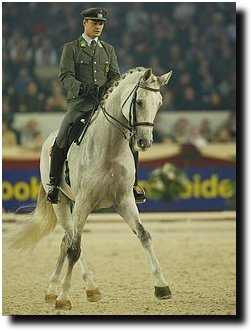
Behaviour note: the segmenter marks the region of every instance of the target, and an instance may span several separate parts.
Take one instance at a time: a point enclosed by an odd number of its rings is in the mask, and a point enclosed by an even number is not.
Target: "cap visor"
[[[98,18],[88,17],[84,17],[84,19],[89,19],[95,21],[106,21],[106,19],[104,18]]]

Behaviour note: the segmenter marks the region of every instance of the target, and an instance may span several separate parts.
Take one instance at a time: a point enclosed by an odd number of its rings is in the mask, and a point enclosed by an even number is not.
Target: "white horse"
[[[146,151],[152,144],[153,121],[162,103],[162,97],[160,93],[161,85],[167,84],[171,76],[172,72],[157,77],[153,75],[151,69],[135,68],[126,73],[109,89],[94,116],[83,140],[80,145],[73,144],[68,155],[68,161],[70,173],[71,187],[66,184],[62,175],[59,199],[59,203],[53,205],[46,201],[46,193],[48,189],[50,158],[50,149],[58,132],[52,133],[45,142],[42,148],[40,167],[42,181],[35,211],[31,220],[9,240],[10,245],[20,248],[31,248],[43,237],[52,231],[58,221],[64,229],[65,234],[62,240],[60,252],[55,270],[50,279],[50,283],[45,297],[47,301],[56,301],[55,307],[59,309],[72,309],[69,294],[72,273],[75,263],[79,260],[83,278],[86,284],[86,293],[88,301],[97,301],[101,299],[101,294],[81,252],[81,238],[88,215],[94,210],[114,205],[117,211],[127,223],[140,240],[149,257],[155,288],[155,296],[160,299],[166,299],[172,296],[153,248],[151,236],[141,222],[134,198],[133,189],[135,170],[133,156],[129,146],[129,139],[132,138],[135,150]],[[58,293],[59,278],[61,270],[66,256],[68,260],[68,268]],[[72,201],[74,201],[74,206],[71,211]]]

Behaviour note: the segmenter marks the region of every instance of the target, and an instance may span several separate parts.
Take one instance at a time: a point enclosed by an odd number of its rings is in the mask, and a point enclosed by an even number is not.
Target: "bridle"
[[[130,140],[136,133],[136,127],[138,126],[142,126],[153,127],[155,123],[149,122],[137,122],[136,110],[136,106],[137,90],[140,88],[151,91],[156,92],[160,92],[160,89],[152,88],[142,84],[141,85],[140,80],[135,87],[133,89],[122,105],[122,109],[133,93],[133,95],[132,100],[130,105],[129,120],[129,125],[126,125],[107,112],[107,111],[104,106],[100,105],[104,115],[107,121],[111,124],[124,135],[125,140]],[[127,129],[130,134],[128,138],[127,136],[123,130],[114,123],[111,120],[111,119],[121,126],[123,128]]]

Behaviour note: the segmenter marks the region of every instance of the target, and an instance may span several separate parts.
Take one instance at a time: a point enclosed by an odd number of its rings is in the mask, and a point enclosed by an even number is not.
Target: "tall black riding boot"
[[[55,140],[53,147],[52,148],[51,158],[51,162],[49,178],[49,186],[50,186],[47,197],[47,201],[48,201],[53,204],[57,204],[58,202],[59,186],[61,178],[62,171],[64,164],[65,159],[66,157],[65,152],[65,148],[59,148]]]
[[[146,202],[146,197],[145,190],[139,185],[138,184],[138,158],[139,152],[133,150],[133,147],[131,143],[130,142],[130,147],[134,158],[135,168],[135,180],[133,188],[133,191],[136,203],[142,203]]]

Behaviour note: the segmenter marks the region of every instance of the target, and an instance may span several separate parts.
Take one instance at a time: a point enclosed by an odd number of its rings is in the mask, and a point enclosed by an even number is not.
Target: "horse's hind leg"
[[[65,231],[65,234],[62,240],[60,248],[60,253],[57,261],[55,270],[50,278],[50,283],[44,299],[48,302],[54,302],[58,296],[58,291],[60,274],[66,257],[67,252],[72,236],[72,227],[70,207],[70,201],[64,194],[60,193],[61,196],[60,199],[61,202],[56,205],[53,205],[54,211],[59,222]]]
[[[82,254],[80,254],[81,250],[81,238],[84,228],[85,223],[88,216],[91,211],[91,208],[88,208],[88,203],[85,203],[85,199],[82,197],[76,199],[75,204],[73,211],[74,231],[72,241],[67,253],[68,255],[69,265],[76,262],[79,257],[79,262],[81,267],[82,277],[86,285],[86,292],[87,300],[93,302],[99,301],[101,298],[101,294],[96,284],[92,274],[87,265]],[[82,207],[85,206],[86,208]]]
[[[60,250],[60,254],[57,261],[55,270],[51,276],[50,279],[50,284],[47,291],[45,295],[45,300],[50,303],[55,302],[58,296],[59,279],[60,275],[65,259],[67,251],[67,249],[69,246],[70,240],[67,234],[65,234],[61,242]]]
[[[50,279],[50,284],[46,293],[45,298],[47,302],[54,302],[57,298],[56,307],[62,309],[71,309],[71,304],[68,295],[64,296],[61,290],[61,294],[58,298],[58,290],[61,272],[65,259],[67,255],[67,251],[70,245],[73,236],[72,231],[73,224],[72,223],[72,216],[70,210],[70,200],[65,196],[61,193],[60,203],[54,206],[54,210],[58,220],[65,231],[65,234],[62,240],[60,250],[60,254],[57,261],[56,268],[52,275]],[[86,282],[86,289],[87,299],[90,301],[97,301],[101,299],[101,295],[93,278],[93,276],[86,263],[81,252],[79,263],[80,263],[83,280]],[[64,287],[64,281],[63,284]]]
[[[60,254],[57,261],[56,268],[52,275],[50,279],[50,284],[46,293],[45,298],[46,302],[53,303],[55,302],[58,296],[59,280],[62,268],[67,254],[67,250],[70,244],[71,240],[67,234],[65,234],[62,240],[60,250]],[[92,302],[99,301],[101,298],[101,294],[93,278],[92,272],[89,269],[81,252],[79,261],[81,268],[82,277],[86,285],[86,291],[87,299]]]
[[[124,199],[121,203],[116,206],[118,212],[127,222],[133,231],[138,237],[143,247],[147,252],[151,266],[152,274],[154,278],[155,292],[155,296],[160,299],[167,299],[171,297],[171,292],[167,283],[164,277],[153,247],[151,235],[149,233],[144,227],[140,220],[139,213],[137,208],[135,204],[134,197],[132,196],[127,199]]]
[[[74,229],[71,242],[67,250],[68,265],[67,272],[61,284],[61,290],[59,295],[56,301],[56,308],[61,309],[71,309],[71,303],[69,297],[69,292],[71,284],[71,279],[74,266],[76,262],[80,259],[80,263],[83,269],[83,278],[87,282],[90,289],[86,291],[89,301],[97,301],[100,299],[100,295],[99,291],[96,286],[91,273],[88,268],[83,258],[79,259],[81,258],[81,237],[84,227],[85,222],[90,212],[90,210],[84,208],[85,204],[82,200],[76,199],[72,215],[74,224]]]

